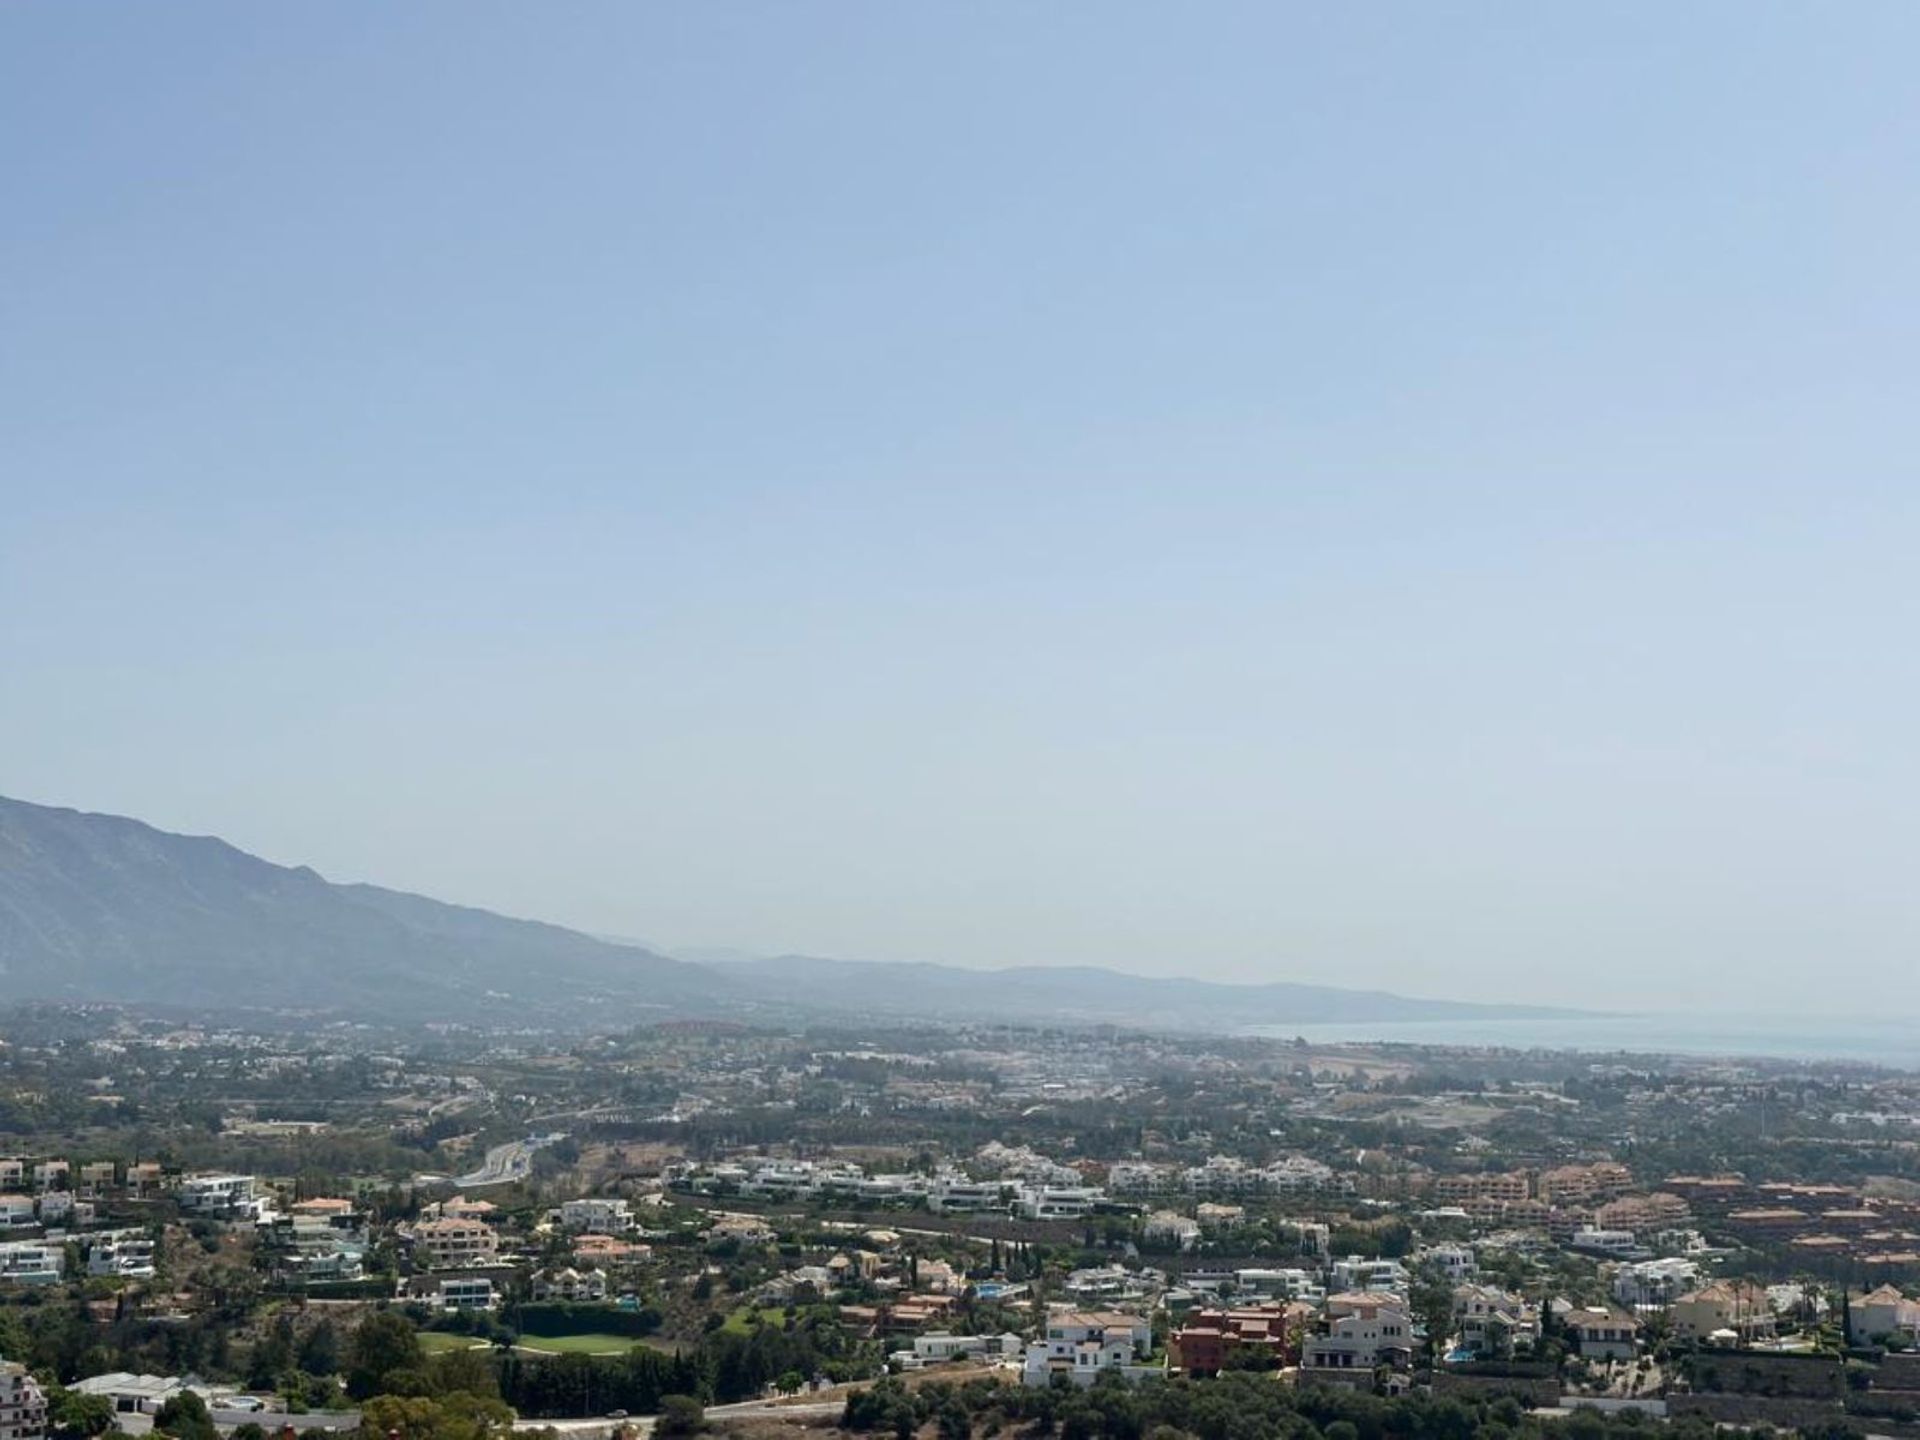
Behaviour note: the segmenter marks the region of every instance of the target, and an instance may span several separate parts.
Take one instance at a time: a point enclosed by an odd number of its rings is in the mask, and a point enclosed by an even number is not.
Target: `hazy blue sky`
[[[279,861],[654,940],[975,963],[1103,962],[1148,972],[1311,979],[1478,997],[1918,1010],[1920,403],[1920,5],[1888,4],[534,4],[48,4],[0,11],[0,791],[221,835]]]

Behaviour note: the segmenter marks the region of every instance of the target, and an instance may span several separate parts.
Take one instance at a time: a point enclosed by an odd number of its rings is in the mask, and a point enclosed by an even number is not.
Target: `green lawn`
[[[428,1355],[485,1346],[485,1342],[468,1335],[428,1330],[419,1332],[418,1337],[422,1348]]]
[[[780,1306],[758,1308],[748,1307],[737,1310],[727,1316],[723,1329],[743,1334],[751,1332],[751,1317],[758,1313],[763,1323],[777,1328],[784,1327],[786,1316],[785,1308]]]
[[[519,1338],[520,1348],[548,1353],[623,1354],[635,1346],[646,1342],[636,1337],[591,1332],[582,1334],[547,1337],[524,1334]]]

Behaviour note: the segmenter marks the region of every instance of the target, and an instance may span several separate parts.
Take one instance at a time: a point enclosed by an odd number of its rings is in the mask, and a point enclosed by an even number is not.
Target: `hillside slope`
[[[642,947],[366,884],[332,884],[309,868],[274,865],[214,838],[170,834],[138,821],[0,798],[0,1000],[109,1001],[225,1010],[263,1007],[406,1021],[455,1020],[617,1026],[670,1015],[720,1015],[779,1023],[823,1017],[942,1021],[1107,1022],[1131,1026],[1225,1031],[1320,1022],[1547,1016],[1574,1012],[1459,1003],[1287,982],[1241,985],[1139,976],[1090,967],[1041,967],[988,971],[922,964],[854,962],[793,955],[754,959],[715,951],[712,964],[669,958]]]
[[[1089,1021],[1231,1032],[1248,1027],[1335,1022],[1390,1022],[1447,1019],[1522,1019],[1573,1015],[1573,1011],[1412,998],[1384,992],[1285,982],[1234,984],[1128,974],[1098,967],[1024,967],[985,971],[923,963],[855,961],[790,955],[727,962],[720,968],[746,992],[795,1007],[897,1018],[1023,1020],[1033,1022]]]
[[[475,1018],[529,1011],[549,1015],[588,1003],[616,1003],[622,1010],[713,1009],[732,988],[715,972],[631,947],[608,944],[568,930],[367,886],[331,884],[309,868],[276,866],[214,838],[175,835],[132,820],[0,799],[0,993],[17,999],[110,1000],[213,1006],[268,1006],[385,1014],[400,1018]]]

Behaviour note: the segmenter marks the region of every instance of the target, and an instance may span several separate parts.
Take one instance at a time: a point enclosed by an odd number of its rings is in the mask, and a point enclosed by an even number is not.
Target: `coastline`
[[[1640,1014],[1571,1019],[1485,1018],[1332,1022],[1249,1026],[1241,1033],[1277,1039],[1302,1038],[1315,1045],[1362,1043],[1557,1050],[1590,1054],[1660,1054],[1862,1063],[1920,1071],[1920,1030],[1905,1022],[1835,1018],[1805,1021],[1775,1016],[1692,1016],[1684,1014]]]

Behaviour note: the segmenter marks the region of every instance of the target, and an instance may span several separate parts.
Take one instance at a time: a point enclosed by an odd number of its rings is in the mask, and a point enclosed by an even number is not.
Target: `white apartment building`
[[[40,1223],[44,1226],[60,1226],[67,1227],[91,1223],[95,1208],[90,1202],[78,1200],[73,1192],[68,1190],[55,1190],[42,1193],[38,1198],[38,1211]]]
[[[1325,1332],[1307,1337],[1302,1346],[1301,1367],[1304,1372],[1357,1372],[1368,1377],[1381,1364],[1401,1368],[1410,1362],[1413,1345],[1409,1313],[1396,1296],[1358,1293],[1329,1298],[1329,1317]]]
[[[1233,1156],[1213,1156],[1202,1165],[1187,1168],[1179,1177],[1179,1187],[1193,1195],[1238,1196],[1277,1192],[1286,1193],[1337,1188],[1338,1182],[1331,1167],[1302,1155],[1290,1155],[1261,1168]],[[1140,1175],[1130,1168],[1122,1175],[1110,1172],[1109,1184],[1117,1193],[1124,1188],[1135,1194],[1161,1188],[1151,1175]]]
[[[432,1269],[451,1268],[485,1263],[494,1259],[498,1249],[498,1237],[489,1225],[477,1220],[444,1218],[420,1223],[413,1230],[412,1245],[416,1254],[425,1258]]]
[[[64,1268],[64,1250],[62,1246],[38,1241],[0,1243],[0,1283],[26,1284],[54,1284],[60,1281]]]
[[[1531,1348],[1540,1339],[1540,1318],[1538,1310],[1522,1297],[1493,1286],[1467,1284],[1455,1287],[1453,1299],[1454,1324],[1460,1339],[1478,1354],[1492,1358],[1506,1358],[1517,1350]]]
[[[1593,1254],[1625,1259],[1646,1255],[1645,1249],[1639,1245],[1635,1233],[1629,1230],[1605,1229],[1587,1226],[1576,1229],[1568,1242],[1569,1248]]]
[[[814,1198],[822,1192],[823,1176],[812,1162],[765,1161],[754,1167],[738,1187],[743,1194],[774,1199],[802,1200]]]
[[[364,1276],[368,1242],[363,1216],[349,1199],[337,1197],[312,1197],[293,1204],[285,1221],[275,1225],[274,1240],[291,1253],[283,1253],[277,1261],[284,1272],[310,1283],[331,1283],[357,1280]]]
[[[1175,1174],[1169,1167],[1141,1161],[1117,1161],[1109,1167],[1106,1187],[1114,1195],[1141,1195],[1161,1193],[1177,1188]]]
[[[1132,1379],[1148,1373],[1164,1374],[1158,1367],[1145,1367],[1138,1363],[1152,1350],[1151,1322],[1144,1317],[1116,1312],[1089,1312],[1061,1311],[1047,1316],[1046,1338],[1029,1344],[1022,1372],[1022,1383],[1039,1388],[1050,1384],[1055,1374],[1066,1374],[1076,1386],[1090,1386],[1103,1372],[1116,1371]]]
[[[1851,1300],[1849,1307],[1849,1341],[1856,1344],[1881,1343],[1890,1337],[1901,1337],[1911,1344],[1920,1339],[1920,1303],[1908,1298],[1892,1284],[1884,1284],[1874,1290]]]
[[[854,1193],[863,1201],[874,1203],[891,1203],[908,1201],[927,1193],[925,1182],[919,1177],[902,1173],[867,1175],[856,1183]]]
[[[531,1279],[531,1292],[536,1301],[590,1302],[604,1300],[607,1293],[606,1275],[597,1269],[580,1270],[570,1267],[538,1272]]]
[[[1701,1279],[1700,1265],[1691,1260],[1677,1257],[1636,1262],[1623,1265],[1614,1273],[1611,1287],[1613,1298],[1621,1304],[1635,1310],[1664,1307],[1671,1304],[1678,1296],[1695,1288]]]
[[[1278,1268],[1250,1267],[1237,1270],[1232,1274],[1236,1294],[1286,1298],[1290,1300],[1318,1301],[1324,1298],[1325,1290],[1314,1273],[1298,1268]]]
[[[700,1170],[690,1165],[684,1174],[684,1183],[691,1189],[700,1193],[711,1193],[716,1191],[737,1190],[747,1182],[751,1173],[746,1165],[729,1162],[721,1162]]]
[[[1477,1263],[1473,1250],[1468,1246],[1443,1244],[1424,1247],[1415,1254],[1416,1262],[1437,1269],[1449,1284],[1461,1284],[1477,1275]]]
[[[356,1243],[344,1242],[331,1249],[302,1251],[286,1257],[282,1263],[287,1271],[310,1283],[349,1282],[364,1278],[364,1247]]]
[[[176,1196],[181,1211],[186,1214],[225,1219],[258,1219],[265,1206],[256,1196],[254,1176],[223,1173],[182,1176]]]
[[[775,1229],[756,1215],[717,1212],[712,1223],[704,1233],[704,1237],[711,1247],[731,1244],[750,1247],[764,1246],[773,1243],[777,1237]]]
[[[1084,1186],[1027,1186],[1016,1191],[1013,1208],[1021,1217],[1032,1220],[1078,1219],[1090,1214],[1105,1197],[1102,1191]]]
[[[860,1166],[848,1164],[829,1167],[820,1170],[817,1177],[820,1195],[828,1196],[856,1196],[869,1178]]]
[[[1336,1174],[1330,1166],[1303,1156],[1294,1155],[1286,1157],[1265,1168],[1262,1173],[1269,1188],[1283,1193],[1337,1188]]]
[[[331,1197],[314,1197],[294,1203],[288,1212],[296,1235],[318,1235],[326,1232],[353,1233],[363,1229],[363,1218],[349,1199]]]
[[[1564,1325],[1575,1337],[1580,1355],[1589,1359],[1632,1360],[1636,1353],[1640,1325],[1635,1317],[1604,1307],[1588,1307],[1570,1311],[1563,1318]]]
[[[1221,1195],[1240,1195],[1257,1193],[1268,1187],[1264,1172],[1236,1157],[1216,1155],[1208,1159],[1205,1164],[1188,1168],[1182,1178],[1183,1188],[1190,1194]]]
[[[560,1208],[560,1224],[567,1230],[580,1233],[615,1235],[624,1234],[635,1228],[635,1221],[628,1201],[624,1199],[588,1197],[565,1201]]]
[[[958,1335],[945,1332],[931,1332],[914,1338],[911,1354],[921,1364],[939,1363],[971,1355],[1012,1355],[1020,1353],[1021,1340],[1012,1334],[996,1336]]]
[[[974,1181],[964,1175],[944,1174],[936,1177],[926,1194],[928,1208],[935,1213],[969,1213],[1005,1207],[1007,1188],[998,1181]]]
[[[1045,1343],[1051,1356],[1058,1359],[1070,1358],[1077,1347],[1091,1341],[1114,1340],[1127,1346],[1131,1353],[1144,1356],[1152,1349],[1152,1325],[1147,1317],[1125,1312],[1059,1310],[1047,1316]]]
[[[1356,1256],[1349,1256],[1330,1265],[1330,1288],[1341,1291],[1404,1291],[1409,1281],[1408,1271],[1399,1262],[1389,1259],[1367,1259]]]
[[[1151,1244],[1173,1244],[1183,1251],[1191,1249],[1201,1238],[1202,1231],[1198,1221],[1170,1210],[1155,1211],[1144,1221],[1143,1236]]]
[[[1029,1184],[1070,1188],[1082,1186],[1086,1183],[1083,1175],[1073,1167],[1062,1164],[1027,1147],[1007,1147],[996,1142],[992,1142],[976,1153],[975,1161],[981,1165],[996,1168],[1001,1177]]]
[[[0,1193],[0,1229],[32,1227],[36,1222],[36,1207],[34,1199],[29,1195],[17,1193]]]
[[[150,1238],[141,1236],[98,1240],[93,1243],[88,1254],[88,1272],[90,1276],[132,1278],[153,1278],[155,1274],[154,1243]]]
[[[1062,1282],[1062,1291],[1081,1303],[1143,1300],[1164,1287],[1165,1277],[1162,1271],[1147,1269],[1133,1272],[1117,1262],[1106,1266],[1082,1268],[1069,1273]]]
[[[498,1305],[498,1296],[491,1279],[486,1277],[448,1277],[440,1280],[438,1290],[438,1302],[444,1310],[478,1309],[491,1310]]]

